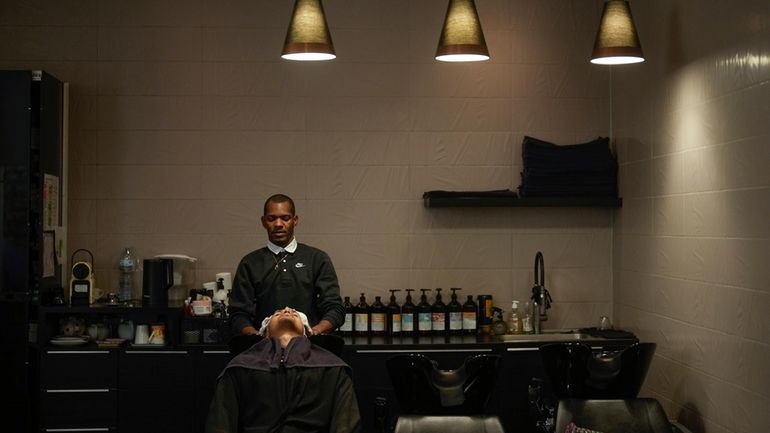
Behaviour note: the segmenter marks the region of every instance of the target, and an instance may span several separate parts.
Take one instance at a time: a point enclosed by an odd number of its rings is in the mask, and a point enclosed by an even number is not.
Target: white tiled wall
[[[601,0],[481,0],[477,2],[493,60],[478,64],[442,64],[431,60],[447,3],[443,0],[326,0],[325,5],[338,55],[334,62],[307,64],[282,61],[278,57],[292,2],[271,0],[81,1],[10,0],[0,2],[0,66],[4,69],[44,69],[71,83],[70,247],[94,250],[99,286],[112,291],[117,281],[115,265],[122,246],[134,245],[141,257],[174,251],[199,257],[199,283],[234,267],[241,256],[265,242],[257,222],[263,198],[279,190],[296,197],[300,216],[299,239],[325,249],[333,256],[345,294],[385,294],[390,287],[464,287],[467,293],[492,293],[505,309],[511,299],[528,297],[535,251],[544,251],[548,285],[555,300],[550,327],[593,325],[598,315],[614,313],[615,322],[660,345],[644,392],[662,399],[670,413],[698,432],[760,432],[769,424],[770,390],[769,255],[770,149],[768,142],[770,55],[767,1],[631,1],[648,60],[643,64],[610,70],[587,63],[601,7]],[[524,134],[568,144],[611,132],[616,136],[624,207],[614,215],[601,209],[424,209],[420,199],[424,190],[513,188],[518,185],[520,142]]]
[[[142,257],[171,252],[199,256],[199,283],[213,279],[214,272],[233,271],[242,255],[262,245],[265,238],[258,221],[263,199],[279,191],[295,197],[300,217],[298,239],[329,251],[340,275],[343,294],[386,295],[389,288],[463,287],[468,294],[490,293],[507,310],[512,298],[528,298],[533,279],[531,268],[536,251],[544,251],[548,285],[555,300],[550,326],[586,326],[611,310],[611,211],[604,209],[424,209],[421,193],[433,189],[494,189],[518,187],[521,164],[519,141],[527,134],[564,143],[588,140],[609,133],[609,72],[587,62],[601,7],[601,1],[540,1],[480,0],[478,7],[493,60],[475,64],[444,64],[432,60],[447,4],[446,0],[329,0],[324,3],[339,58],[333,62],[295,64],[278,58],[292,6],[291,0],[67,1],[17,1],[0,2],[0,68],[43,68],[72,84],[71,247],[94,250],[99,286],[113,291],[117,281],[116,263],[122,247],[132,245]]]
[[[660,399],[671,415],[695,431],[718,432],[761,432],[770,424],[770,267],[767,262],[770,255],[770,81],[770,9],[766,1],[725,2],[656,0],[631,2],[647,58],[645,64],[613,69],[613,127],[621,160],[623,207],[618,213],[614,228],[614,309],[616,321],[659,346],[643,392]]]

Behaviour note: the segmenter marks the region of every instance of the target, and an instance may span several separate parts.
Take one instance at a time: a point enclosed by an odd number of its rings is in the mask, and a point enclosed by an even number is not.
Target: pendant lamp
[[[629,64],[643,62],[644,58],[632,16],[628,1],[622,0],[609,0],[604,3],[603,12],[599,29],[596,38],[592,56],[590,63],[608,65]]]
[[[329,60],[336,58],[336,56],[321,0],[296,0],[290,24],[287,32],[282,54],[282,58],[290,60],[308,61]]]
[[[474,0],[449,0],[447,12],[435,57],[438,61],[457,62],[484,61],[490,58],[488,50]]]

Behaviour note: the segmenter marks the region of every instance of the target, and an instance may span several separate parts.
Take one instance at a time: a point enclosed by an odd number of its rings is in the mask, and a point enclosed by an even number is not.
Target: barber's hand
[[[314,327],[310,329],[310,335],[318,335],[322,333],[321,331]]]
[[[259,333],[257,329],[255,327],[251,326],[246,326],[241,330],[241,334],[244,335],[258,335]]]

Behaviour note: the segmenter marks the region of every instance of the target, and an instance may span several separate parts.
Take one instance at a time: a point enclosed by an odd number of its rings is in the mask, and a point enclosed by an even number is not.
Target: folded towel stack
[[[618,167],[616,159],[609,147],[609,138],[600,137],[590,142],[571,145],[559,145],[525,136],[522,144],[523,170],[521,174],[522,180],[519,190],[520,197],[588,196],[597,197],[618,197],[617,180]]]

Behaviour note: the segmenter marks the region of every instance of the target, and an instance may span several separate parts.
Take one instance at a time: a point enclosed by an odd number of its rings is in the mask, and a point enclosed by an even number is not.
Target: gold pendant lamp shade
[[[610,65],[637,63],[644,61],[642,50],[631,13],[628,1],[622,0],[609,0],[604,3],[603,12],[599,29],[596,38],[592,56],[591,63],[597,64]]]
[[[329,60],[336,58],[335,52],[322,4],[320,0],[296,0],[290,24],[287,32],[282,54],[282,58],[290,60],[308,61]]]
[[[474,0],[450,0],[435,58],[440,61],[457,62],[484,61],[490,58],[488,50]]]

